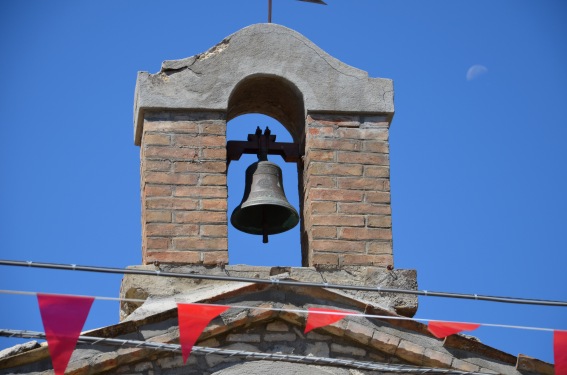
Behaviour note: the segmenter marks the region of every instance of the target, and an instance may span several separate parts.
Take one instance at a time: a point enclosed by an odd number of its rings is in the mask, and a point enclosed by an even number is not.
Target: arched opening
[[[305,113],[303,95],[294,84],[280,77],[269,75],[253,75],[238,83],[231,94],[228,104],[228,113],[227,140],[245,141],[248,134],[253,134],[258,126],[263,130],[268,126],[278,142],[296,143],[299,155],[304,155],[305,125]],[[303,206],[303,184],[301,172],[303,168],[302,162],[294,163],[287,163],[279,156],[269,155],[268,160],[279,165],[282,171],[284,189],[287,199],[295,208],[300,216],[300,222],[294,229],[269,237],[269,243],[263,245],[261,236],[247,234],[239,231],[229,224],[228,234],[229,247],[229,264],[238,264],[284,266],[301,266],[306,258],[301,239],[303,224],[302,210]],[[257,156],[244,154],[238,161],[231,161],[228,170],[228,209],[229,223],[232,212],[242,201],[245,186],[245,172],[247,167],[258,160]]]
[[[262,244],[262,236],[249,234],[239,231],[230,224],[230,216],[236,207],[242,202],[245,186],[245,172],[247,167],[258,160],[256,155],[245,154],[237,161],[232,161],[228,169],[228,212],[229,224],[228,228],[229,254],[229,264],[240,264],[268,266],[302,266],[301,255],[300,224],[288,231],[275,235],[269,236],[269,243]],[[274,119],[264,115],[256,114],[247,114],[236,118],[229,122],[227,129],[227,140],[240,140],[245,139],[247,134],[253,134],[259,125],[263,130],[267,125],[280,142],[293,142],[291,135],[281,124]],[[287,163],[279,156],[268,155],[268,160],[277,164],[282,170],[284,190],[287,200],[300,212],[297,165],[293,163]]]
[[[254,75],[248,77],[237,84],[232,93],[229,100],[227,121],[244,114],[254,113],[263,114],[277,120],[281,124],[285,127],[292,137],[294,142],[298,143],[302,148],[304,141],[305,113],[303,95],[294,84],[280,77],[271,75]]]

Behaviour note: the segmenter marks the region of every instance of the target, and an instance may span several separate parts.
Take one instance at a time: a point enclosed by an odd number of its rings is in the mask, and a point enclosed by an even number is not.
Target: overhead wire
[[[185,273],[162,271],[158,269],[154,271],[150,270],[128,269],[94,266],[88,266],[72,264],[66,264],[10,260],[0,260],[0,265],[79,271],[118,274],[125,274],[181,278],[241,282],[251,283],[307,287],[318,287],[323,288],[384,293],[392,293],[416,295],[421,296],[450,298],[507,303],[567,307],[567,301],[558,301],[538,299],[508,297],[446,292],[441,292],[425,290],[411,290],[405,289],[349,285],[328,283],[321,283],[287,280],[274,277],[267,279],[244,277],[239,277],[224,275],[216,275],[192,273]]]
[[[393,373],[416,374],[420,374],[485,375],[489,373],[462,371],[451,369],[431,368],[403,365],[396,365],[346,359],[286,354],[244,351],[195,346],[193,346],[190,353],[203,355],[212,354],[236,357],[242,357],[247,359],[266,360],[322,365],[339,366],[359,369],[380,371]],[[78,336],[78,343],[94,345],[104,345],[124,347],[146,348],[151,349],[168,351],[176,353],[181,353],[181,345],[147,341],[131,340],[85,336]],[[21,330],[0,329],[0,336],[9,337],[31,338],[46,339],[45,334],[41,332]]]
[[[426,323],[431,322],[456,323],[463,324],[477,324],[481,326],[490,327],[552,332],[558,329],[528,326],[511,325],[491,323],[466,322],[458,321],[452,321],[423,318],[414,318],[396,315],[385,315],[361,313],[342,310],[332,311],[311,311],[303,309],[280,308],[274,307],[264,307],[245,305],[221,305],[237,309],[244,309],[266,311],[274,311],[290,313],[305,314],[312,314],[335,315],[338,313],[345,316],[359,317],[389,320],[401,320],[422,322]],[[24,295],[33,296],[40,294],[45,295],[73,297],[84,297],[110,301],[142,303],[149,301],[141,299],[110,297],[104,297],[84,295],[59,294],[9,290],[0,290],[0,294]],[[219,304],[199,303],[194,304],[206,306],[220,306]],[[173,297],[173,300],[178,303],[183,303],[183,297],[177,298]],[[152,302],[164,302],[164,299],[154,299]],[[171,301],[171,297],[165,299]]]

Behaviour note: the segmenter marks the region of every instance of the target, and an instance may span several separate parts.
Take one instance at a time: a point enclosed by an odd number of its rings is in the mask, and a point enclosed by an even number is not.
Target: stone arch
[[[272,117],[278,121],[290,132],[295,143],[300,144],[304,137],[305,121],[305,109],[303,95],[296,85],[284,78],[275,75],[265,74],[255,74],[247,77],[237,83],[231,93],[228,101],[227,116],[227,121],[244,114],[253,113],[259,113]]]

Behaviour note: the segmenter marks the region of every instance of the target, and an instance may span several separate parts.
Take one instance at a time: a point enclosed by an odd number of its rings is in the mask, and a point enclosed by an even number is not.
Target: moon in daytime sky
[[[487,67],[486,67],[482,65],[472,65],[468,70],[466,74],[466,78],[468,82],[475,79],[483,75],[488,71]]]

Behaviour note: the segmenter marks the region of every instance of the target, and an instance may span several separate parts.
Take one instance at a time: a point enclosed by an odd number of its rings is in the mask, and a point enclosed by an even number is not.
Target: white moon
[[[468,70],[466,74],[466,78],[468,82],[479,77],[483,75],[488,71],[487,67],[486,67],[482,65],[472,65]]]

